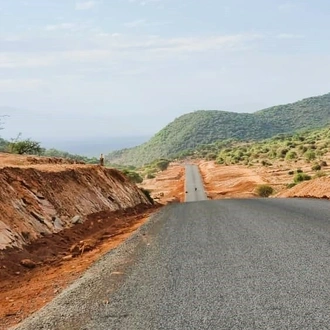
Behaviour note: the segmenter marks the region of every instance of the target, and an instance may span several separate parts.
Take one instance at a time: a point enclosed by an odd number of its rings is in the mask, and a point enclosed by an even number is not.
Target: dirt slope
[[[34,165],[27,167],[23,166],[19,167],[4,167],[0,169],[0,215],[0,250],[9,247],[19,247],[32,241],[38,237],[53,233],[72,226],[85,220],[87,215],[101,211],[114,211],[133,207],[140,204],[150,204],[145,196],[135,185],[131,183],[117,170],[90,165]]]
[[[243,198],[256,197],[254,192],[256,185],[266,183],[265,179],[261,176],[253,169],[236,165],[228,166],[221,166],[212,161],[201,161],[199,164],[199,168],[203,178],[206,192],[209,199],[236,198]]]
[[[249,167],[241,165],[232,165],[228,166],[216,164],[214,161],[200,161],[199,166],[204,182],[205,189],[209,198],[213,199],[234,198],[249,198],[258,197],[255,191],[256,187],[261,184],[266,184],[272,186],[275,194],[271,197],[297,197],[330,198],[330,166],[323,166],[322,171],[325,176],[320,178],[314,178],[316,173],[310,169],[312,165],[304,162],[297,162],[293,163],[287,162],[273,162],[273,166],[268,166],[254,165]],[[306,181],[298,184],[290,189],[286,186],[293,182],[293,175],[289,173],[299,168],[312,177],[312,181]]]
[[[330,177],[320,177],[322,178],[317,178],[311,181],[307,181],[303,182],[292,188],[277,194],[277,197],[296,197],[317,198],[321,198],[330,199]]]
[[[184,202],[184,192],[185,172],[184,165],[179,163],[171,163],[168,168],[164,171],[157,174],[155,178],[151,179],[146,179],[139,186],[150,191],[152,197],[159,203],[164,205],[173,202]]]
[[[0,329],[7,329],[11,325],[17,323],[49,301],[88,267],[95,260],[125,239],[146,220],[149,215],[158,209],[160,205],[152,205],[138,187],[130,182],[126,177],[116,170],[93,165],[78,164],[72,161],[56,158],[16,156],[0,153],[0,302]]]

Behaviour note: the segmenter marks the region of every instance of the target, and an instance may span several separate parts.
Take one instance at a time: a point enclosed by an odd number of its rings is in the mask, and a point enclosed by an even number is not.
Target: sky
[[[252,112],[269,106],[293,102],[306,97],[330,93],[330,0],[322,0],[140,0],[0,0],[0,108],[0,113],[9,115],[0,136],[7,138],[21,132],[24,136],[37,139],[50,138],[56,139],[134,136],[152,135],[180,115],[200,109],[210,109],[243,112]]]

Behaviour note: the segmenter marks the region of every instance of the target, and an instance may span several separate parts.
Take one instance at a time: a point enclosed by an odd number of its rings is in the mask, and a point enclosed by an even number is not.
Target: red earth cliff
[[[61,231],[63,229],[85,221],[87,215],[102,211],[115,211],[134,207],[140,204],[150,204],[144,194],[122,174],[116,170],[93,165],[32,165],[28,168],[22,167],[4,167],[0,169],[0,183],[1,187],[0,194],[0,250],[9,247],[21,247],[41,236]]]

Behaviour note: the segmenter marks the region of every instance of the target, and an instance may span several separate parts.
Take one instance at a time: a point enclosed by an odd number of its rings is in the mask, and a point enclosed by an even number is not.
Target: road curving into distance
[[[330,203],[325,200],[298,199],[227,199],[218,201],[201,201],[170,205],[164,208],[124,244],[101,259],[78,281],[39,313],[25,322],[19,329],[29,330],[48,329],[94,329],[137,330],[178,329],[193,330],[212,329],[330,329]],[[188,196],[198,181],[195,175],[194,184],[187,182]],[[187,177],[190,182],[195,174],[188,167]]]

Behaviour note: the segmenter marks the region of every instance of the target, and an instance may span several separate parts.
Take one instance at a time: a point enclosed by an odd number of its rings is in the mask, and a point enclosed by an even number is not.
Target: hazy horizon
[[[115,0],[72,0],[62,1],[40,0],[0,0],[0,106],[15,108],[0,134],[10,138],[22,131],[23,137],[62,139],[88,139],[96,137],[123,136],[151,136],[179,116],[199,109],[244,112],[252,112],[275,105],[290,103],[304,98],[325,94],[330,91],[330,45],[327,41],[330,33],[330,22],[327,18],[330,11],[330,1],[320,0],[316,3],[305,0],[252,0],[248,2],[244,0]]]

